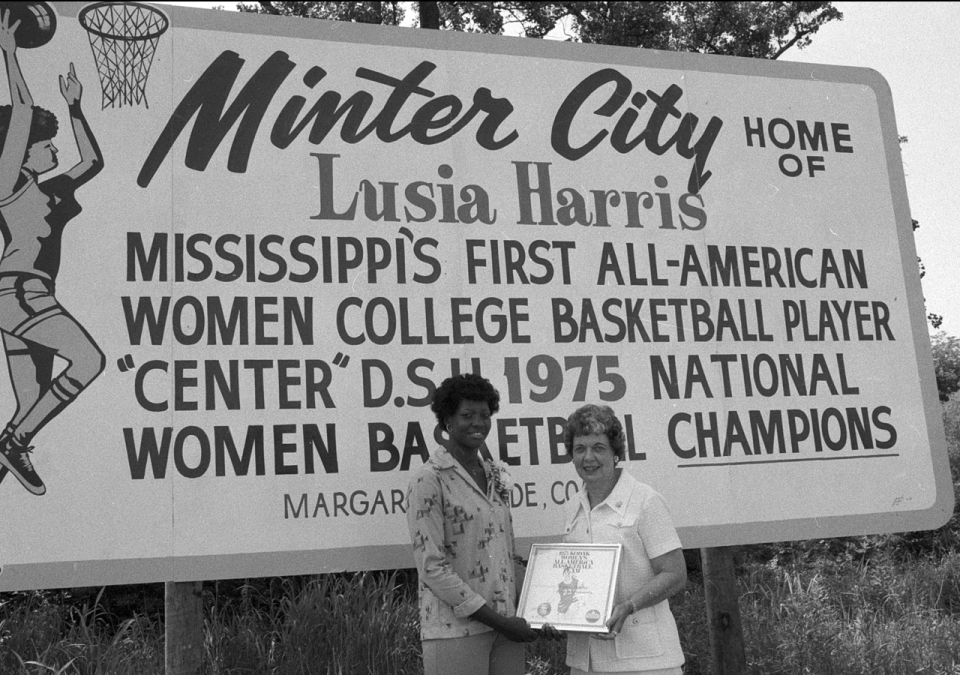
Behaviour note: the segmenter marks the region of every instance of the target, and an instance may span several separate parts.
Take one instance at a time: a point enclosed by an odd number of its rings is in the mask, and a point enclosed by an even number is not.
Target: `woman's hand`
[[[540,630],[540,637],[544,639],[558,641],[564,638],[564,633],[559,630],[550,624],[544,624]]]
[[[506,637],[512,641],[517,642],[532,642],[537,640],[540,635],[538,631],[532,628],[526,620],[521,617],[510,617],[504,619],[498,630]]]
[[[68,106],[80,100],[82,93],[82,86],[76,75],[74,64],[70,62],[69,71],[65,79],[62,74],[59,78],[60,90],[63,97],[66,101]]]
[[[505,617],[497,613],[489,605],[485,605],[469,616],[471,618],[484,624],[501,633],[510,640],[516,642],[532,642],[538,639],[540,633],[533,629],[526,620],[521,617]]]
[[[606,623],[609,633],[592,636],[598,639],[612,640],[621,632],[628,615],[661,602],[682,589],[686,582],[686,569],[682,549],[679,548],[649,560],[654,572],[654,577],[632,596],[632,601],[618,604],[614,607],[610,618]]]
[[[611,614],[611,618],[605,624],[609,631],[608,633],[598,634],[590,636],[597,639],[606,640],[613,640],[621,631],[626,620],[634,611],[632,603],[621,603],[614,606]]]
[[[0,12],[0,49],[7,54],[13,54],[16,50],[17,46],[15,37],[16,31],[20,24],[19,20],[12,25],[9,25],[10,15],[10,11]]]

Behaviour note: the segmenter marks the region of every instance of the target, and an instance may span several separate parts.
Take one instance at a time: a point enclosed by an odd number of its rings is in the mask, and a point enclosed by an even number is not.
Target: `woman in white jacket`
[[[650,487],[638,481],[619,466],[625,456],[625,439],[623,427],[610,407],[586,404],[568,418],[564,440],[582,484],[578,499],[570,500],[564,540],[571,543],[621,543],[623,547],[612,616],[607,623],[608,633],[593,636],[577,633],[568,635],[567,663],[573,675],[610,672],[664,675],[681,675],[684,660],[675,623],[667,599],[683,588],[686,582],[686,569],[680,542],[663,498]]]

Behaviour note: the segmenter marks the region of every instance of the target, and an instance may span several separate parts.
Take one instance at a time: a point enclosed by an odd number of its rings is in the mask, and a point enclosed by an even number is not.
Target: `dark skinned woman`
[[[524,643],[536,640],[539,634],[523,619],[515,616],[520,569],[515,562],[513,528],[509,505],[509,490],[503,468],[483,459],[479,452],[492,426],[492,416],[499,409],[499,395],[490,382],[478,375],[466,374],[446,379],[435,393],[431,408],[448,439],[446,447],[438,449],[411,481],[407,496],[407,516],[419,578],[421,632],[425,675],[521,675],[524,671]]]
[[[675,622],[666,599],[683,588],[686,582],[686,570],[680,542],[663,498],[650,487],[638,481],[621,467],[625,454],[624,429],[609,406],[585,405],[568,417],[564,441],[582,483],[579,498],[570,501],[564,540],[571,543],[621,543],[623,547],[612,616],[607,623],[608,633],[590,637],[585,634],[569,633],[567,647],[567,662],[573,675],[613,672],[652,675],[681,675],[683,659]]]

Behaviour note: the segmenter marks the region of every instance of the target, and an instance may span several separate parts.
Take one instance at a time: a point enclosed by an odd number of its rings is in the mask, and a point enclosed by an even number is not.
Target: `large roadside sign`
[[[0,268],[0,316],[6,367],[0,370],[0,414],[8,455],[35,467],[34,485],[7,472],[0,486],[0,589],[220,578],[411,566],[412,558],[403,508],[408,478],[445,439],[427,407],[431,392],[450,373],[478,370],[500,390],[503,402],[486,447],[512,474],[515,527],[523,543],[556,540],[578,481],[562,442],[562,421],[583,402],[608,403],[626,423],[629,471],[665,496],[687,548],[933,528],[949,519],[953,500],[890,90],[879,73],[869,70],[355,25],[125,3],[54,3],[22,21],[15,56],[23,80],[1,85],[23,106],[24,92],[60,120],[54,139],[29,136],[14,105],[0,164],[5,247]]]

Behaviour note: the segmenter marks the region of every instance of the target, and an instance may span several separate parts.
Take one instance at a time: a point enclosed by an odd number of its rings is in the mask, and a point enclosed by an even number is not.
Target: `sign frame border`
[[[874,69],[659,51],[518,38],[266,16],[165,5],[162,11],[170,18],[170,31],[180,28],[410,48],[521,56],[531,58],[770,78],[859,85],[870,88],[876,97],[895,219],[909,317],[928,433],[918,444],[930,450],[936,495],[930,508],[777,521],[755,521],[717,526],[679,527],[678,532],[685,549],[936,529],[953,517],[954,493],[936,386],[919,271],[909,266],[917,258],[891,91],[885,79]],[[0,591],[60,587],[69,579],[71,585],[143,583],[145,579],[181,581],[334,572],[350,569],[411,568],[413,554],[409,545],[386,545],[303,551],[274,551],[221,555],[74,561],[4,566],[0,571]],[[54,2],[59,17],[74,19],[85,2]],[[554,535],[516,538],[518,548],[557,539]]]

